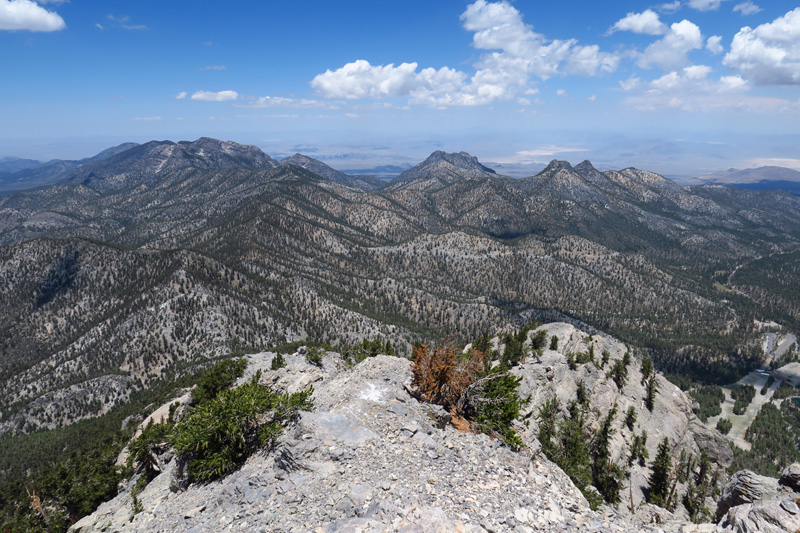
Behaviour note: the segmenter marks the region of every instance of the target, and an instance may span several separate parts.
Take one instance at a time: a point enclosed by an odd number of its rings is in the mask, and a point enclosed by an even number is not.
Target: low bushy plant
[[[190,480],[204,482],[212,481],[239,468],[249,456],[262,447],[272,444],[286,425],[297,417],[298,411],[311,408],[312,388],[293,394],[279,394],[254,380],[237,388],[222,391],[213,399],[197,406],[176,426],[171,442],[175,450],[186,462]]]
[[[305,356],[307,361],[315,366],[322,367],[322,355],[324,352],[324,348],[315,346],[313,347],[307,347],[306,349]]]
[[[286,366],[286,362],[284,356],[278,351],[271,361],[271,370],[275,371],[280,369]]]

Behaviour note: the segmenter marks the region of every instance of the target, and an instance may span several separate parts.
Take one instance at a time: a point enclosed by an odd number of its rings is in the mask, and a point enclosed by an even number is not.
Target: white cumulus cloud
[[[754,29],[744,26],[734,37],[730,49],[722,63],[740,73],[758,85],[800,85],[800,7],[795,9],[769,23],[760,25]]]
[[[639,34],[654,35],[660,35],[667,32],[667,26],[661,22],[657,13],[649,9],[640,13],[630,12],[626,16],[615,23],[608,33],[612,33],[616,31],[628,31]]]
[[[190,98],[193,100],[215,102],[219,102],[237,100],[239,96],[236,91],[228,90],[224,90],[216,92],[202,91],[197,91],[192,94]]]
[[[666,35],[661,39],[649,45],[639,57],[638,64],[642,69],[655,65],[664,70],[672,69],[684,66],[689,62],[687,55],[690,51],[702,48],[704,43],[702,34],[699,27],[690,21],[685,19],[680,22],[672,24]]]
[[[708,38],[706,45],[706,49],[708,49],[712,54],[716,55],[722,53],[724,49],[721,43],[722,37],[717,35]]]
[[[763,10],[759,6],[748,0],[744,2],[737,4],[733,9],[734,12],[739,11],[743,15],[749,15],[757,13]]]
[[[419,69],[416,62],[382,65],[372,65],[364,60],[358,60],[318,75],[311,82],[311,86],[323,97],[349,99],[397,97],[408,97],[410,103],[437,106],[486,104],[495,101],[510,101],[527,90],[532,76],[544,79],[558,75],[578,75],[591,76],[616,70],[619,62],[618,56],[600,51],[597,45],[579,45],[576,40],[549,40],[533,31],[532,26],[525,24],[519,11],[505,0],[497,2],[477,0],[466,8],[461,17],[464,28],[473,33],[473,48],[486,51],[474,64],[475,72],[471,77],[465,73],[448,67]]]
[[[64,20],[56,13],[45,9],[33,1],[27,0],[0,0],[0,30],[23,30],[41,32],[57,31],[66,28]]]
[[[397,66],[393,64],[373,66],[366,60],[358,60],[333,71],[329,70],[316,76],[310,85],[326,97],[351,99],[418,96],[425,94],[443,94],[456,89],[463,81],[466,75],[446,67],[436,70],[429,68],[417,72],[418,63],[403,63]]]
[[[187,92],[183,91],[178,93],[175,96],[175,98],[181,100],[186,98],[187,96]]]

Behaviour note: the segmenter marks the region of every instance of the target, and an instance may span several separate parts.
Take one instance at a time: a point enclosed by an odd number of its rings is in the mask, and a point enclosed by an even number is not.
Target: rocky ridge
[[[144,510],[134,515],[130,491],[136,480],[132,479],[118,496],[72,527],[73,533],[139,531],[393,531],[416,532],[443,531],[483,532],[490,531],[730,531],[710,524],[697,526],[663,509],[637,502],[636,513],[604,507],[594,512],[566,475],[540,453],[535,435],[535,417],[528,415],[517,428],[527,445],[519,454],[485,435],[459,431],[450,422],[451,416],[438,406],[418,402],[409,392],[410,364],[407,359],[385,356],[370,357],[349,370],[338,353],[327,352],[318,367],[307,362],[302,349],[286,357],[287,367],[273,372],[269,367],[274,354],[268,352],[246,356],[249,362],[243,383],[261,370],[261,381],[290,394],[314,386],[314,408],[282,436],[273,451],[251,457],[241,470],[219,481],[186,487],[169,453],[162,459],[168,466],[137,496]],[[546,349],[540,362],[528,361],[516,371],[525,379],[528,394],[538,382],[542,390],[532,400],[533,405],[552,392],[565,393],[571,381],[552,365],[565,354]],[[680,391],[665,388],[658,406],[674,411],[671,425],[684,424],[681,446],[697,445],[697,434],[681,419],[688,401]],[[575,349],[589,337],[569,324],[549,324],[543,329],[561,338],[566,349]],[[619,342],[601,335],[606,348],[619,348]],[[654,423],[651,443],[657,441],[664,432]],[[602,396],[604,386],[599,382],[595,396]],[[558,380],[564,384],[554,390],[549,384]],[[676,431],[667,421],[666,432]]]

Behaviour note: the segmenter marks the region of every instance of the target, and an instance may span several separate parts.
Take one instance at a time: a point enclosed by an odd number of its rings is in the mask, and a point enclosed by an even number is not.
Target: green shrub
[[[322,355],[325,350],[321,347],[315,346],[313,347],[307,347],[306,349],[305,358],[309,363],[322,368]]]
[[[558,337],[554,334],[551,338],[549,349],[554,351],[558,349]]]
[[[378,338],[371,340],[363,340],[361,343],[354,346],[345,352],[345,358],[351,360],[356,364],[367,358],[376,356],[381,354],[394,355],[394,350],[390,342],[388,340],[385,344]]]
[[[248,362],[242,358],[240,359],[231,359],[219,362],[207,371],[200,379],[197,386],[192,393],[192,399],[194,404],[200,404],[215,398],[219,392],[231,386],[238,378],[242,376]]]
[[[273,358],[271,362],[271,370],[275,371],[286,366],[286,361],[282,354],[279,351]]]
[[[498,436],[501,440],[514,449],[519,449],[524,445],[521,439],[512,428],[512,422],[520,417],[520,409],[529,403],[529,399],[519,399],[518,388],[522,378],[513,376],[497,368],[491,370],[469,390],[468,395],[474,407],[474,420],[477,427],[481,432]]]
[[[236,388],[222,391],[215,398],[196,407],[176,426],[171,442],[176,451],[187,463],[190,480],[194,481],[207,482],[225,475],[239,468],[250,455],[260,448],[273,443],[286,425],[297,417],[298,410],[310,409],[312,388],[291,395],[275,393],[268,387],[254,381]]]
[[[137,464],[149,475],[153,475],[157,470],[152,462],[153,455],[160,451],[161,445],[168,443],[172,433],[173,425],[171,419],[166,423],[153,424],[152,422],[145,427],[140,435],[128,445],[129,455],[127,462],[129,469]]]
[[[723,435],[727,435],[732,428],[732,422],[726,418],[720,418],[717,422],[716,427],[717,431],[718,431]]]
[[[471,422],[471,426],[479,431],[496,436],[513,448],[519,448],[524,444],[511,427],[513,421],[519,417],[521,408],[529,401],[518,398],[518,387],[522,379],[511,375],[502,365],[492,369],[487,369],[487,354],[474,349],[466,354],[459,351],[452,341],[432,350],[425,344],[415,347],[412,362],[412,381],[420,399],[441,405],[457,416]]]

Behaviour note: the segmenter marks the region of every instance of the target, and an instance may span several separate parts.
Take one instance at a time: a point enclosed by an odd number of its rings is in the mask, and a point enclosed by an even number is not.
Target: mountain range
[[[771,320],[795,331],[800,323],[799,273],[795,267],[800,241],[800,199],[782,192],[741,190],[719,185],[683,187],[655,173],[631,168],[600,173],[587,160],[576,166],[556,159],[540,173],[519,180],[500,175],[467,153],[437,152],[387,183],[340,173],[300,153],[278,162],[255,147],[203,138],[193,142],[155,141],[111,150],[104,157],[81,163],[57,183],[0,198],[0,428],[0,432],[15,433],[55,427],[101,413],[154,383],[173,380],[225,354],[306,338],[352,345],[366,338],[390,338],[406,354],[413,343],[455,334],[469,340],[490,327],[512,328],[535,318],[565,320],[613,333],[626,342],[648,349],[661,367],[729,381],[761,360],[760,325]]]
[[[728,185],[733,187],[751,190],[782,190],[795,195],[800,195],[800,171],[785,167],[771,166],[763,166],[758,168],[738,169],[732,168],[701,177],[680,180],[682,184],[689,185],[716,184]]]
[[[103,160],[116,154],[137,146],[137,143],[124,143],[117,146],[106,149],[92,157],[76,160],[53,160],[46,162],[42,162],[34,160],[9,157],[5,157],[0,160],[0,196],[14,191],[28,189],[50,185],[60,181],[85,164]]]

